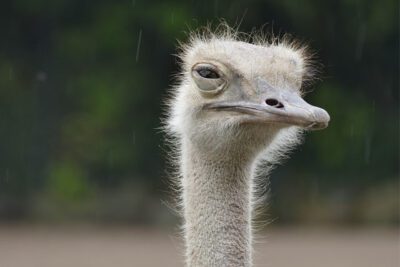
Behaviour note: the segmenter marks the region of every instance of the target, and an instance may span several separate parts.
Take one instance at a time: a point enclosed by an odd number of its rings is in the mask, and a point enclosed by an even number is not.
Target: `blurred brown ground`
[[[178,238],[173,234],[159,230],[123,227],[60,226],[60,227],[0,225],[0,267],[112,267],[130,267],[134,266],[143,267],[163,267],[182,266],[181,259],[181,246]],[[301,267],[396,267],[400,266],[399,254],[400,248],[398,229],[332,229],[268,228],[262,239],[258,238],[255,257],[255,266],[286,267],[292,266]]]

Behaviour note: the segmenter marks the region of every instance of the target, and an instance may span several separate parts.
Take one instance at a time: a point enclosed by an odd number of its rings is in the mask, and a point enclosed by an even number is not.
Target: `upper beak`
[[[241,101],[232,103],[227,101],[210,103],[206,104],[205,108],[219,110],[228,110],[248,114],[253,116],[258,120],[265,122],[275,122],[299,126],[311,130],[317,130],[327,128],[330,118],[329,114],[323,109],[309,104],[297,94],[293,92],[281,91],[283,92],[276,93],[257,103],[252,101]]]

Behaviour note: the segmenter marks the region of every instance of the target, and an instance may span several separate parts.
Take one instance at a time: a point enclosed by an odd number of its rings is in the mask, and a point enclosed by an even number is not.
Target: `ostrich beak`
[[[242,113],[253,116],[250,120],[268,123],[279,123],[299,126],[309,130],[318,130],[326,128],[328,125],[330,118],[329,114],[323,109],[309,104],[298,95],[297,93],[285,91],[282,91],[271,94],[262,101],[246,101],[232,102],[228,101],[209,103],[203,108],[217,110],[224,110]]]
[[[300,96],[296,93],[292,92],[287,92],[283,91],[276,98],[272,97],[268,97],[265,101],[265,105],[263,110],[267,113],[266,117],[271,117],[276,118],[278,122],[281,122],[302,127],[307,129],[314,130],[318,130],[323,129],[327,127],[330,120],[329,114],[323,109],[309,104]]]

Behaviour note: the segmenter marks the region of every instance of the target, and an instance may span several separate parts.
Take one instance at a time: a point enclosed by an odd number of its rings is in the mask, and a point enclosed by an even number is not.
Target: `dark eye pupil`
[[[201,77],[209,79],[217,79],[221,77],[218,74],[218,73],[211,69],[206,68],[202,68],[202,69],[197,70],[198,73]]]

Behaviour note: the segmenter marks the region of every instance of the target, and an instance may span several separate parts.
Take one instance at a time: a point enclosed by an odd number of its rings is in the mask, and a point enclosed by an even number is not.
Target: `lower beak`
[[[222,102],[217,102],[206,104],[205,109],[226,110],[252,115],[257,121],[281,123],[289,125],[296,125],[311,130],[317,130],[326,128],[330,120],[329,114],[323,109],[309,104],[298,95],[299,94],[288,92],[281,92],[279,95],[265,99],[262,103],[257,103],[244,101],[234,102],[234,103],[226,101]]]

